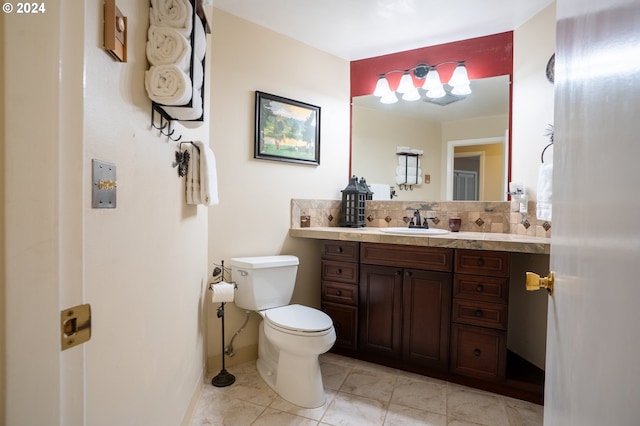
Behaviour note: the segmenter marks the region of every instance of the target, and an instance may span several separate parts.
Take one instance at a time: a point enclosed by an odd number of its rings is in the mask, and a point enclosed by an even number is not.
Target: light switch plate
[[[108,163],[100,160],[92,159],[92,208],[115,208],[116,206],[117,193],[116,176],[116,168],[115,164]]]

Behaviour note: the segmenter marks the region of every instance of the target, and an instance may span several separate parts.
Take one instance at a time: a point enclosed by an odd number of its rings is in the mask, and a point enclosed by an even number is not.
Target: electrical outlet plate
[[[115,208],[116,206],[117,193],[116,178],[116,165],[99,160],[93,159],[92,162],[92,208]]]

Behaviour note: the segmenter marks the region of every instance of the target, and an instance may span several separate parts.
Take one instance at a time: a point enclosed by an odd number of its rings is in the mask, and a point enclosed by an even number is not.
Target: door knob
[[[530,291],[534,291],[538,290],[542,287],[547,289],[549,294],[553,296],[554,273],[550,272],[547,277],[541,277],[537,274],[532,272],[526,272],[526,290]]]

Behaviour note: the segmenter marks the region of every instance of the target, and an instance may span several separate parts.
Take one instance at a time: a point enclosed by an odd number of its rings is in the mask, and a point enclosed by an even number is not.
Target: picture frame
[[[255,91],[255,127],[254,158],[261,159],[315,165],[320,165],[320,107],[260,91]]]

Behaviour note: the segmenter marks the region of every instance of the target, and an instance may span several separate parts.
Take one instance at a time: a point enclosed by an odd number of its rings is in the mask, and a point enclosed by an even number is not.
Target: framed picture
[[[255,145],[254,158],[319,165],[320,158],[320,107],[289,99],[265,93],[256,91],[255,102]]]

